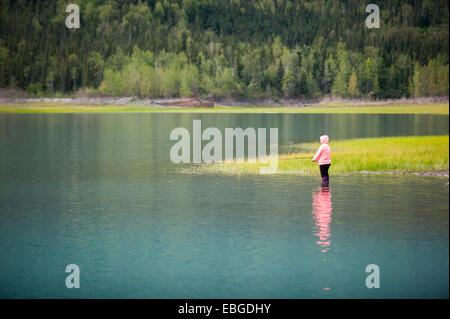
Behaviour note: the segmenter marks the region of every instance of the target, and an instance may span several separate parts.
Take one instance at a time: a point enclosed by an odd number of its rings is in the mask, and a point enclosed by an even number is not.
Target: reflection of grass
[[[123,106],[106,105],[102,106],[98,105],[71,105],[58,102],[51,103],[43,102],[33,102],[35,103],[13,104],[0,104],[0,113],[64,113],[93,112],[139,112],[162,113],[317,113],[321,114],[326,113],[359,114],[369,113],[390,114],[449,114],[449,104],[413,105],[381,105],[377,106],[371,105],[350,105],[328,106],[316,105],[308,107],[260,107],[252,106],[246,107],[217,105],[213,108],[171,108],[140,106],[133,106],[129,105]]]
[[[332,150],[332,165],[330,169],[330,174],[362,171],[395,172],[441,170],[449,170],[449,136],[415,136],[413,137],[394,137],[357,139],[338,141],[330,143]],[[296,172],[300,171],[306,174],[319,175],[318,166],[309,159],[294,159],[300,157],[312,157],[319,144],[308,143],[292,146],[298,150],[302,150],[302,153],[292,153],[279,156],[278,172]],[[238,163],[226,164],[202,165],[198,169],[199,171],[243,174],[248,173],[259,173],[260,164]]]

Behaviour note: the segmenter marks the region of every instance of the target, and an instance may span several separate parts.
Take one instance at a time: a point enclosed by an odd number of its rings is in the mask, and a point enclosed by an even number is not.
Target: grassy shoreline
[[[126,105],[122,106],[114,105],[78,105],[59,103],[36,102],[34,103],[24,103],[0,104],[0,113],[276,113],[333,114],[426,114],[449,115],[449,104],[445,103],[421,105],[339,105],[334,106],[317,104],[313,106],[301,107],[271,107],[249,106],[232,106],[218,105],[213,108],[189,108],[140,106]]]
[[[387,173],[392,174],[416,174],[429,175],[427,172],[449,171],[449,135],[444,136],[424,136],[367,138],[337,141],[330,143],[332,150],[332,165],[330,169],[330,174],[364,173],[369,174]],[[288,154],[279,154],[278,173],[299,173],[307,175],[320,175],[316,162],[312,163],[309,159],[295,159],[299,157],[312,157],[320,144],[316,143],[297,144],[294,146],[298,151]],[[234,163],[208,164],[197,166],[195,170],[202,173],[241,174],[259,174],[259,168],[265,165],[257,163]]]

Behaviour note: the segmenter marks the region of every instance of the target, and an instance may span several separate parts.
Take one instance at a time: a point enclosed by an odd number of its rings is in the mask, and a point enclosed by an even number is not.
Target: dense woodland
[[[325,96],[337,96],[345,98],[372,98],[376,99],[425,96],[449,96],[448,2],[427,0],[394,1],[282,0],[151,0],[127,1],[123,0],[19,1],[1,0],[0,27],[0,87],[26,90],[30,95],[47,96],[70,94],[82,89],[90,93],[118,96],[162,97],[194,96],[220,98],[252,99],[257,98],[317,98]],[[65,27],[66,7],[71,2],[80,7],[81,26],[78,30]],[[380,9],[380,28],[368,29],[364,23],[368,14],[364,11],[369,3],[376,3]]]

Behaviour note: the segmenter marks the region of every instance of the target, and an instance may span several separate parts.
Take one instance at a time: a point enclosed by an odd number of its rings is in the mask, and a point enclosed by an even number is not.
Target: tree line
[[[80,6],[81,26],[78,30],[65,28],[67,1],[17,1],[1,0],[0,27],[0,87],[22,89],[35,96],[69,94],[81,89],[97,94],[116,96],[162,97],[183,97],[194,96],[220,98],[316,98],[324,96],[337,96],[347,98],[370,98],[374,99],[449,95],[448,32],[448,2],[425,0],[395,1],[377,1],[380,11],[380,28],[368,29],[365,25],[367,4],[361,1],[315,0],[151,0],[147,1],[91,0],[70,1]]]

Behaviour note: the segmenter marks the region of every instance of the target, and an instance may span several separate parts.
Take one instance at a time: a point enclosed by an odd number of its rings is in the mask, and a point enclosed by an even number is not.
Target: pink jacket
[[[319,165],[330,164],[331,164],[331,150],[329,144],[328,146],[329,137],[326,135],[324,135],[320,137],[320,141],[322,145],[320,146],[312,160],[313,161],[317,161]]]

